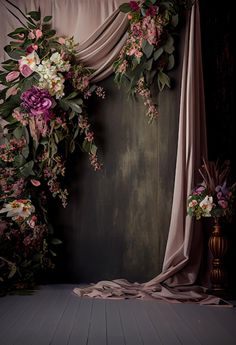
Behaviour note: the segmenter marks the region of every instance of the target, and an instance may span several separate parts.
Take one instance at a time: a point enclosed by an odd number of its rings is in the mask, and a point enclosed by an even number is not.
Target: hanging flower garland
[[[48,196],[58,197],[65,207],[67,203],[68,190],[63,187],[63,178],[65,174],[65,165],[68,154],[74,152],[77,145],[88,154],[91,164],[95,170],[99,170],[101,166],[97,157],[97,148],[94,141],[94,136],[86,110],[86,105],[90,96],[94,93],[99,97],[105,98],[103,89],[94,85],[90,85],[89,77],[93,71],[80,64],[76,52],[76,46],[72,38],[57,37],[55,30],[50,29],[51,16],[41,17],[40,11],[32,11],[26,15],[11,2],[6,1],[18,10],[25,20],[21,26],[8,35],[13,40],[4,49],[10,58],[2,63],[2,69],[0,73],[0,81],[1,85],[0,98],[1,131],[0,136],[0,284],[7,286],[13,285],[18,287],[34,280],[38,271],[52,267],[54,252],[53,246],[61,242],[53,237],[47,213]]]
[[[179,14],[192,5],[192,1],[184,0],[140,0],[122,4],[120,7],[121,12],[127,13],[129,22],[128,35],[127,39],[118,59],[114,64],[115,76],[115,81],[120,85],[124,82],[128,87],[128,91],[133,94],[137,94],[142,97],[144,103],[147,108],[146,114],[150,122],[159,115],[157,105],[154,101],[151,92],[151,85],[156,85],[160,92],[166,87],[171,88],[171,81],[168,73],[175,65],[175,59],[174,55],[175,45],[174,36],[177,32],[177,28],[179,21]]]

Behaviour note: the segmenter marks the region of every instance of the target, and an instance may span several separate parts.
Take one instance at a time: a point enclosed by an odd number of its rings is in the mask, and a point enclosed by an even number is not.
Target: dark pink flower
[[[41,116],[39,117],[43,116],[45,120],[49,120],[51,118],[52,98],[47,89],[41,89],[33,86],[32,88],[24,92],[21,96],[21,100],[23,101],[21,104],[30,114],[36,117]]]
[[[130,3],[129,4],[132,10],[132,11],[137,12],[138,12],[140,8],[138,3],[135,1],[130,1]]]
[[[155,16],[157,14],[158,8],[158,7],[153,5],[151,6],[150,6],[146,12],[146,16]]]
[[[226,200],[222,199],[218,201],[218,204],[224,209],[226,209],[228,206],[228,202]]]

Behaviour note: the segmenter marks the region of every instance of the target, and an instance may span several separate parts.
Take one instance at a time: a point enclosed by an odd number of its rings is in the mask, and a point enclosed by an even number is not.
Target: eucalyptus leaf
[[[143,51],[147,58],[149,59],[151,56],[153,52],[154,48],[155,47],[147,42],[145,46],[143,47]]]

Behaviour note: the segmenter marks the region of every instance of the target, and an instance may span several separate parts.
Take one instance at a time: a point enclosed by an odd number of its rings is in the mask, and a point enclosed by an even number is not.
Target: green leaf
[[[76,91],[74,91],[67,96],[62,99],[69,100],[75,98],[78,94],[78,92]]]
[[[24,166],[20,168],[21,175],[24,177],[27,177],[31,175],[35,175],[33,170],[34,162],[35,161],[31,161],[27,162]]]
[[[36,21],[40,21],[41,17],[41,15],[40,11],[30,11],[32,12],[28,12],[28,15],[33,19]]]
[[[177,26],[179,21],[179,18],[178,14],[176,14],[172,16],[172,21],[171,22],[172,26],[176,27]]]
[[[29,149],[28,145],[24,147],[22,151],[22,154],[25,159],[27,159],[29,155]]]
[[[13,134],[16,139],[20,139],[22,137],[23,133],[23,128],[21,127],[17,127],[13,132]]]
[[[46,16],[43,18],[43,22],[46,23],[50,21],[51,21],[52,17],[53,16]]]
[[[174,46],[174,40],[172,36],[170,35],[169,34],[166,42],[164,46],[164,51],[168,53],[168,54],[172,54],[175,49]]]
[[[91,142],[89,142],[86,140],[84,140],[82,145],[82,149],[86,152],[90,152],[91,150],[91,144],[92,146]]]
[[[55,36],[56,32],[56,30],[50,30],[45,32],[45,36],[48,38],[50,38],[54,36]]]
[[[151,71],[153,62],[153,58],[149,59],[145,64],[145,69],[149,71]]]
[[[170,70],[174,67],[175,63],[174,55],[172,53],[169,57],[169,61],[167,66],[167,70]]]
[[[91,154],[96,155],[97,151],[97,146],[93,144],[94,145],[92,145],[90,150]]]
[[[77,103],[72,101],[68,101],[68,104],[72,110],[78,113],[82,113],[82,108]]]
[[[62,241],[60,239],[56,238],[52,238],[50,241],[51,244],[53,245],[57,245],[62,244]]]
[[[131,11],[132,10],[129,4],[130,3],[123,3],[123,4],[119,6],[119,10],[124,13],[127,13]]]
[[[154,46],[149,44],[148,41],[143,48],[143,51],[147,58],[149,59],[151,56],[153,52],[154,48]]]
[[[75,149],[75,144],[74,140],[71,140],[69,147],[70,154],[71,153],[73,153]]]
[[[8,279],[10,279],[14,276],[17,271],[17,268],[15,264],[8,265],[10,266],[10,272],[8,276]]]
[[[158,76],[158,87],[160,91],[163,91],[164,87],[167,86],[170,88],[170,79],[168,75],[161,71],[159,71]]]
[[[29,133],[27,127],[23,126],[22,128],[23,130],[23,134],[26,140],[26,141],[28,145],[30,140]]]

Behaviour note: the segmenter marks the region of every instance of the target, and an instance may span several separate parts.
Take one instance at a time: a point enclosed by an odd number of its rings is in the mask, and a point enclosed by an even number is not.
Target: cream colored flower
[[[6,217],[11,217],[13,220],[24,219],[28,218],[35,210],[35,207],[34,207],[29,199],[20,199],[18,200],[13,200],[13,201],[6,204],[4,206],[0,211],[0,213],[7,213]]]
[[[211,215],[210,213],[213,207],[213,197],[207,195],[200,203],[199,206],[202,208],[203,212],[203,216],[206,217],[210,217]]]

